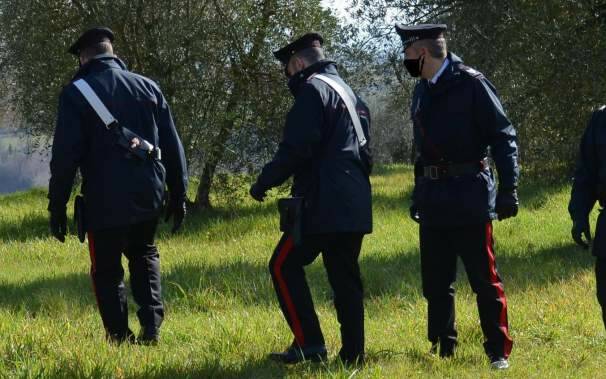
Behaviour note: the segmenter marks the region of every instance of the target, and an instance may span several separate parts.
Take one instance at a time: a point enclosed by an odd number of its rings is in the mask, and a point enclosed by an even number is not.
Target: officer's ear
[[[291,76],[303,70],[306,66],[304,60],[299,57],[295,55],[290,58],[287,68],[288,72]]]

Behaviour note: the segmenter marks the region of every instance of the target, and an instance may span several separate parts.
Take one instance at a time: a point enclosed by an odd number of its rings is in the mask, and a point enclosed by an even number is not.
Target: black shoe
[[[136,339],[134,333],[129,329],[128,328],[126,332],[114,333],[107,332],[106,334],[106,338],[108,342],[119,345],[123,343],[135,343]]]
[[[159,335],[158,330],[154,329],[155,330],[150,330],[142,329],[138,337],[136,342],[138,345],[149,346],[155,346],[158,344],[159,340]]]
[[[326,361],[327,357],[327,351],[324,345],[311,346],[302,348],[293,345],[290,348],[283,352],[274,352],[269,354],[269,359],[286,364],[294,364],[305,361],[318,362]]]
[[[438,342],[434,343],[433,343],[430,349],[430,353],[431,355],[435,355],[439,353],[440,358],[449,358],[454,356],[456,347],[456,343],[448,342],[444,342],[436,343]]]
[[[442,358],[449,358],[454,356],[455,352],[456,344],[449,343],[445,343],[441,342],[440,344],[439,355]]]
[[[151,346],[156,346],[159,341],[159,328],[154,325],[150,326],[142,326],[136,342],[138,345]]]

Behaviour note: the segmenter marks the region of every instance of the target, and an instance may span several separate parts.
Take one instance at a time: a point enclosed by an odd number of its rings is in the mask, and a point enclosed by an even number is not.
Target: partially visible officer
[[[411,217],[420,224],[420,246],[423,293],[428,302],[428,338],[433,345],[432,352],[438,352],[443,357],[453,356],[457,342],[454,301],[457,257],[461,257],[471,286],[476,295],[482,329],[485,337],[484,347],[494,369],[507,368],[512,342],[508,329],[507,304],[502,282],[497,272],[495,261],[492,219],[501,220],[516,216],[518,211],[517,189],[519,172],[517,158],[516,132],[506,116],[492,84],[479,72],[464,65],[460,58],[448,52],[444,35],[446,25],[427,24],[411,26],[396,24],[396,30],[402,39],[405,56],[404,64],[412,77],[422,77],[414,89],[411,111],[414,129],[414,139],[418,155],[415,165],[415,184]],[[489,151],[494,161],[499,175],[498,192],[488,158]]]
[[[107,338],[113,342],[135,341],[133,333],[128,327],[127,304],[121,261],[122,252],[128,258],[132,292],[139,309],[137,313],[141,326],[138,342],[145,344],[157,343],[164,312],[161,290],[159,256],[154,239],[162,207],[166,183],[170,191],[167,215],[174,216],[174,232],[181,226],[185,213],[187,174],[184,152],[167,103],[157,84],[142,76],[129,72],[124,63],[113,54],[114,35],[109,28],[96,28],[85,31],[68,51],[79,58],[80,66],[71,83],[64,87],[59,100],[58,118],[53,141],[49,193],[50,228],[53,235],[63,243],[66,235],[66,205],[69,199],[77,169],[82,173],[82,188],[85,204],[85,217],[92,264],[91,269],[94,290]],[[120,125],[126,127],[151,144],[154,153],[143,159],[137,158],[116,143],[116,135],[106,127],[83,95],[72,82],[82,78],[87,82]],[[144,142],[132,139],[133,146]]]
[[[569,212],[573,222],[572,237],[576,243],[588,250],[591,239],[589,216],[597,201],[603,209],[606,205],[606,150],[603,146],[606,142],[606,105],[594,112],[581,140],[579,157],[575,173],[569,207]],[[592,248],[592,252],[596,259],[595,271],[596,275],[597,297],[602,309],[603,320],[606,327],[606,217],[601,209],[596,225],[595,238]]]
[[[368,108],[339,77],[335,62],[325,59],[322,47],[323,39],[319,34],[309,33],[274,53],[275,57],[284,65],[289,87],[296,101],[288,113],[281,143],[272,161],[266,164],[250,192],[254,199],[262,202],[269,189],[280,185],[293,175],[292,195],[304,198],[302,242],[295,246],[294,237],[286,233],[282,237],[270,261],[269,268],[282,311],[294,335],[293,344],[284,352],[271,354],[270,358],[286,363],[295,363],[305,360],[319,361],[327,358],[325,343],[305,276],[304,266],[311,264],[321,254],[334,295],[334,302],[341,327],[342,347],[338,356],[347,364],[360,363],[364,357],[364,323],[363,290],[358,260],[364,235],[372,232],[371,188],[369,177],[372,163],[368,145],[361,147],[350,116],[342,99],[332,87],[314,76],[320,74],[334,80],[349,93],[361,122],[365,138],[369,138],[370,117]]]

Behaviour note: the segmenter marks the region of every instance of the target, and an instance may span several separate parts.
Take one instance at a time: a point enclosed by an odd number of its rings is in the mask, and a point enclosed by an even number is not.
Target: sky
[[[350,0],[322,0],[321,2],[324,7],[330,8],[337,11],[337,15],[340,17],[347,17],[345,10],[349,1]]]

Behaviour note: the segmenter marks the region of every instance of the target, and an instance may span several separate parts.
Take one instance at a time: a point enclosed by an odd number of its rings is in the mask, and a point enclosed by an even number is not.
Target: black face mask
[[[407,70],[411,76],[416,78],[420,76],[424,65],[424,56],[423,56],[416,59],[404,59],[404,64]]]

